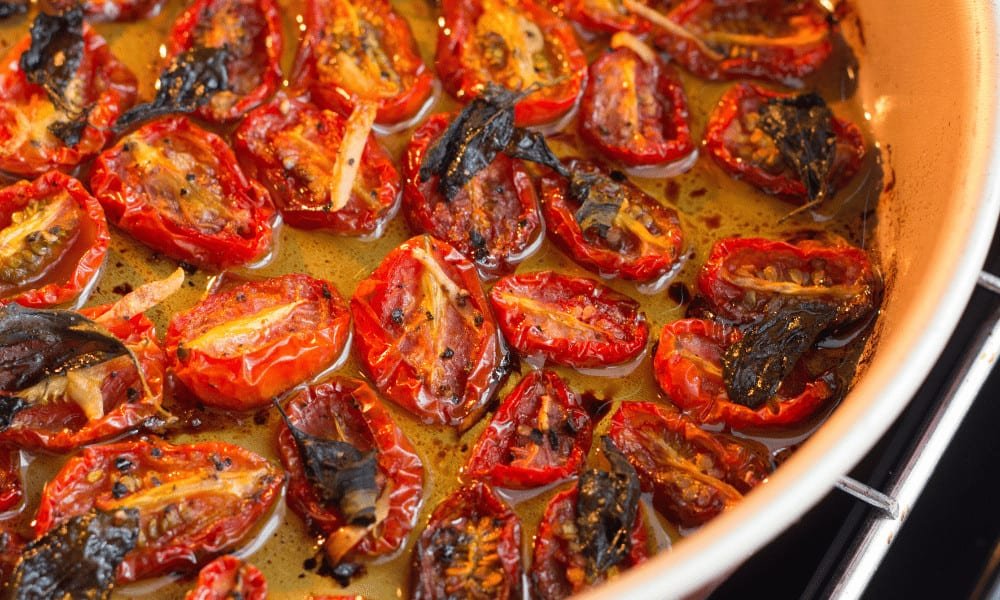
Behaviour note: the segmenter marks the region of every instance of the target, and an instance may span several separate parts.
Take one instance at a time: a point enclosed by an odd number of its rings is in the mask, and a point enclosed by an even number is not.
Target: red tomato
[[[549,371],[533,371],[526,375],[501,403],[487,428],[483,432],[472,451],[465,470],[466,477],[485,480],[493,485],[511,488],[529,488],[541,486],[573,476],[581,469],[591,444],[591,420],[577,396],[556,373]]]
[[[16,508],[20,504],[23,497],[23,488],[21,478],[21,458],[19,450],[12,447],[0,446],[0,513]]]
[[[388,494],[388,515],[362,538],[352,550],[356,554],[370,557],[393,553],[401,547],[415,524],[422,497],[423,483],[423,465],[413,447],[369,386],[360,380],[336,378],[300,391],[289,401],[286,411],[294,426],[317,438],[346,442],[365,453],[375,450],[381,494]],[[298,449],[290,430],[282,425],[278,438],[278,448],[282,463],[289,474],[288,505],[306,521],[310,528],[321,535],[328,536],[346,524],[344,517],[336,508],[327,505],[306,477]]]
[[[699,428],[676,411],[658,404],[645,402],[624,402],[611,420],[610,435],[635,468],[646,491],[652,491],[654,506],[673,522],[685,527],[694,527],[702,524],[737,502],[754,487],[767,479],[771,468],[766,448],[755,442],[726,435],[710,433]]]
[[[765,192],[795,203],[802,203],[809,199],[805,185],[793,168],[788,165],[778,150],[772,138],[759,127],[760,110],[771,99],[792,96],[749,84],[737,84],[726,92],[710,116],[705,137],[705,148],[722,168],[737,178],[744,180]],[[836,139],[835,153],[828,180],[835,188],[843,186],[857,173],[865,153],[865,144],[860,129],[854,124],[839,118],[833,118],[832,127]]]
[[[433,90],[433,77],[422,60],[407,21],[397,14],[388,0],[361,2],[349,0],[307,0],[305,14],[305,34],[296,59],[295,74],[297,85],[311,91],[313,102],[345,115],[350,113],[359,101],[378,103],[376,122],[389,125],[405,121],[415,116],[427,102]]]
[[[597,185],[603,187],[607,196],[618,199],[621,203],[611,225],[605,231],[598,227],[588,227],[585,232],[578,217],[581,205],[569,196],[567,182],[556,174],[549,174],[541,179],[543,212],[550,237],[577,263],[604,276],[615,276],[642,282],[655,281],[675,271],[684,249],[684,238],[679,218],[675,210],[662,204],[625,179],[602,178]],[[568,162],[570,169],[593,173],[604,173],[596,164],[584,161],[574,160]]]
[[[59,473],[44,487],[35,523],[35,535],[40,536],[65,521],[94,509],[106,511],[132,507],[139,511],[140,533],[136,547],[126,555],[117,572],[117,580],[122,583],[173,572],[194,570],[215,556],[235,549],[245,542],[252,529],[277,500],[283,481],[283,474],[263,458],[238,446],[220,442],[174,445],[158,441],[136,441],[86,448],[67,462]]]
[[[427,151],[446,130],[451,119],[445,115],[435,115],[415,132],[407,148],[404,164],[404,210],[411,227],[422,232],[426,232],[446,241],[475,262],[483,276],[491,277],[512,272],[517,264],[534,252],[543,230],[534,183],[523,162],[500,153],[450,200],[439,192],[437,175],[421,182],[419,172]]]
[[[786,299],[824,300],[838,307],[838,312],[832,326],[836,327],[854,322],[872,314],[876,307],[880,285],[867,254],[863,251],[838,238],[830,243],[813,240],[806,240],[795,243],[757,238],[730,238],[716,242],[698,278],[698,287],[713,314],[731,322],[742,324],[749,323],[775,310]]]
[[[263,256],[270,247],[273,210],[268,193],[255,181],[248,179],[240,169],[232,151],[221,138],[194,125],[184,117],[168,117],[148,124],[127,136],[97,158],[90,181],[91,187],[112,222],[149,246],[174,258],[205,267],[220,269],[247,263]]]
[[[427,423],[439,423],[466,428],[478,420],[495,392],[507,375],[506,354],[473,265],[449,245],[428,236],[416,236],[390,252],[371,276],[359,284],[350,304],[357,334],[356,345],[361,362],[377,388],[389,398]]]
[[[566,18],[589,30],[606,33],[614,33],[620,31],[626,31],[634,33],[645,33],[649,28],[649,23],[624,7],[621,0],[563,0],[549,4],[558,5]]]
[[[666,17],[677,26],[675,31],[657,29],[656,44],[668,52],[674,60],[699,77],[713,80],[746,77],[762,78],[785,84],[792,84],[819,68],[832,53],[831,30],[831,14],[817,2],[810,0],[755,0],[747,1],[687,0],[671,10]]]
[[[489,598],[499,600],[514,600],[522,597],[522,561],[520,553],[521,536],[519,519],[504,502],[499,499],[487,484],[473,483],[454,492],[435,508],[413,551],[412,599],[417,600],[444,600],[450,598]]]
[[[79,91],[79,97],[73,99],[74,108],[81,110],[90,109],[79,142],[72,146],[66,144],[49,129],[55,124],[70,121],[73,116],[55,107],[43,87],[29,82],[20,65],[20,56],[31,47],[30,35],[24,38],[9,51],[0,63],[0,170],[23,175],[41,174],[53,169],[69,170],[100,151],[112,137],[111,126],[122,112],[134,103],[137,91],[137,80],[130,70],[113,56],[104,39],[83,23],[84,50],[75,76],[66,86]]]
[[[589,368],[620,364],[638,357],[645,349],[649,333],[648,326],[637,302],[591,279],[570,277],[549,271],[512,275],[501,279],[491,291],[490,300],[505,338],[523,356],[540,356],[559,365],[583,368]]]
[[[681,83],[673,69],[659,58],[649,63],[631,49],[623,47],[601,55],[590,67],[588,84],[581,101],[579,126],[582,138],[603,155],[631,166],[664,165],[688,156],[695,150],[689,129],[687,101]]]
[[[809,417],[832,398],[835,391],[831,382],[824,376],[808,381],[808,375],[799,367],[784,381],[776,396],[756,410],[730,401],[722,376],[721,358],[727,348],[741,337],[739,330],[713,321],[698,319],[685,319],[670,323],[663,328],[653,361],[655,376],[659,385],[674,404],[699,423],[724,423],[735,428],[756,428],[793,425]]]
[[[436,52],[436,69],[445,89],[463,102],[468,102],[482,91],[487,83],[494,82],[516,92],[540,85],[516,105],[515,114],[517,124],[521,126],[536,125],[553,121],[569,111],[576,102],[585,84],[587,61],[575,38],[571,27],[548,9],[530,0],[442,0],[442,14]]]
[[[75,179],[54,170],[32,182],[21,181],[0,190],[0,302],[14,301],[26,306],[43,307],[69,302],[78,296],[95,277],[105,258],[110,237],[103,209],[94,197]]]
[[[167,61],[191,49],[198,47],[214,48],[225,47],[228,51],[226,66],[228,77],[228,89],[214,94],[206,104],[198,108],[195,114],[204,119],[218,123],[236,120],[268,99],[280,86],[282,78],[280,63],[283,43],[281,17],[273,0],[196,0],[179,16],[170,32]]]
[[[350,317],[346,304],[332,284],[306,275],[293,274],[260,281],[250,282],[206,297],[192,308],[175,314],[169,324],[165,344],[174,374],[199,398],[208,405],[231,409],[249,409],[267,405],[272,398],[317,375],[333,363],[343,352],[350,336]]]
[[[377,235],[396,209],[400,188],[400,177],[390,156],[373,135],[368,135],[350,197],[341,208],[334,210],[338,181],[333,177],[348,120],[334,112],[320,109],[306,100],[289,98],[280,93],[273,101],[249,114],[234,135],[234,147],[247,173],[267,186],[285,222],[293,226],[308,229],[325,229],[339,234],[356,235]]]
[[[166,0],[50,0],[48,4],[60,11],[69,10],[78,5],[82,8],[88,21],[92,22],[103,22],[108,21],[119,22],[134,21],[153,17],[159,14]]]
[[[268,597],[266,580],[263,574],[254,566],[231,555],[224,555],[214,560],[201,569],[194,588],[185,595],[185,600],[264,600]]]

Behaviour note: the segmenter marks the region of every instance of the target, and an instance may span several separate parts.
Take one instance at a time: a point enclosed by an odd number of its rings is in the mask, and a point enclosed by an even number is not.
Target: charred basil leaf
[[[45,600],[55,598],[109,598],[115,581],[115,573],[127,553],[135,547],[139,532],[139,511],[135,509],[125,509],[112,512],[93,511],[70,519],[27,545],[16,567],[10,586],[11,596],[19,600]]]
[[[818,302],[788,303],[749,326],[738,341],[728,347],[722,358],[723,377],[729,400],[756,410],[776,394],[781,384],[805,352],[814,344],[821,333],[827,328],[837,315],[836,307],[830,303]]]
[[[564,177],[571,177],[570,172],[548,147],[544,137],[541,133],[520,128],[516,128],[504,152],[513,158],[531,161],[549,167]]]
[[[31,405],[22,398],[14,396],[0,396],[0,431],[6,430],[13,422],[15,416],[22,410]]]
[[[0,19],[6,19],[10,17],[25,14],[28,9],[28,5],[27,1],[19,0],[14,0],[12,1],[4,1],[0,2]]]
[[[761,116],[759,123],[761,129],[773,139],[780,154],[787,164],[795,170],[806,189],[811,201],[822,201],[828,194],[829,176],[835,156],[836,137],[833,131],[833,115],[823,98],[813,92],[790,97],[771,99],[758,110]]]
[[[602,238],[607,239],[609,230],[614,226],[614,220],[620,209],[623,197],[620,185],[609,177],[598,171],[586,172],[575,170],[571,173],[568,193],[571,198],[580,204],[574,216],[583,233],[594,232]]]

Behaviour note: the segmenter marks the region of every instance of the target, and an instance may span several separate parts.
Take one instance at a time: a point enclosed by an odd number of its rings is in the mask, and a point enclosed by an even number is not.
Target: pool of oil
[[[791,206],[732,179],[704,156],[682,175],[658,179],[632,179],[649,193],[681,213],[688,246],[687,258],[673,280],[691,289],[696,273],[714,240],[733,235],[779,237],[806,229],[825,228],[864,247],[870,238],[875,204],[882,186],[875,142],[868,136],[869,152],[860,174],[819,212],[780,222]],[[460,437],[448,428],[423,425],[389,403],[393,416],[414,444],[426,467],[425,493],[417,527],[400,553],[367,566],[367,573],[346,588],[306,567],[316,551],[316,541],[308,535],[301,520],[281,503],[253,540],[237,552],[258,566],[267,577],[272,598],[306,598],[311,594],[359,594],[375,600],[408,596],[409,551],[433,508],[459,484],[460,468],[489,416]],[[346,299],[390,250],[412,234],[398,215],[378,240],[368,241],[278,227],[272,256],[253,268],[235,270],[238,275],[263,277],[300,271],[332,281]],[[136,23],[95,25],[114,51],[140,78],[140,97],[151,98],[162,63],[168,29],[186,3],[170,0],[158,16]],[[101,276],[86,305],[115,301],[126,288],[168,275],[177,264],[154,253],[114,228],[111,250]],[[169,436],[174,443],[218,439],[242,445],[278,462],[275,446],[278,415],[266,411],[244,415],[187,414],[200,425]],[[628,376],[596,376],[556,367],[574,389],[611,402],[663,399],[653,378],[649,352]],[[818,90],[840,115],[864,125],[864,114],[849,92],[857,65],[853,51],[840,41],[835,54],[821,72],[806,82],[806,88]],[[58,470],[66,457],[24,454],[27,501],[5,520],[22,530],[28,527],[44,483]],[[410,22],[427,65],[432,65],[437,29],[437,9],[430,0],[394,0],[397,10]],[[611,280],[608,285],[640,301],[656,337],[664,324],[683,317],[684,307],[665,291],[644,293],[631,283]],[[710,111],[729,84],[704,82],[682,72],[695,139],[700,139]],[[531,540],[546,502],[566,484],[535,494],[508,494],[522,522],[525,563],[530,561]],[[189,276],[183,290],[149,313],[162,333],[171,314],[195,303],[212,283],[213,273],[198,272]],[[192,580],[174,576],[116,589],[116,598],[182,598]],[[546,240],[538,252],[519,265],[518,271],[553,269],[573,275],[590,276]],[[285,36],[283,70],[289,78],[304,9],[301,0],[280,0]],[[762,439],[780,457],[823,421],[820,417],[797,429]],[[0,52],[29,31],[30,17],[17,17],[0,24]],[[575,123],[571,121],[553,138],[557,153],[586,154],[575,139]],[[412,129],[380,138],[398,160]],[[361,378],[359,365],[352,355],[336,373]],[[657,519],[667,536],[659,535],[664,548],[681,534],[667,522]],[[438,96],[433,111],[453,110],[456,104],[444,94]],[[599,37],[586,43],[591,56],[608,42]],[[501,397],[519,380],[515,373],[501,392]],[[607,429],[606,417],[596,426],[596,436]],[[86,164],[79,174],[86,181]]]

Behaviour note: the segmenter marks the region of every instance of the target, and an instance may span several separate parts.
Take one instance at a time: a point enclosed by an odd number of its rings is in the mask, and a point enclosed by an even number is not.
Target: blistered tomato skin
[[[355,325],[355,345],[361,364],[379,391],[426,423],[448,424],[464,430],[476,422],[507,375],[506,353],[473,264],[452,247],[429,236],[417,236],[405,242],[387,255],[373,273],[359,284],[350,302]]]
[[[222,408],[241,410],[256,408],[268,404],[272,398],[319,374],[343,354],[350,335],[350,316],[345,302],[332,284],[306,275],[291,274],[270,279],[248,283],[208,296],[192,308],[174,315],[168,328],[165,343],[173,373],[205,404]]]
[[[224,555],[205,565],[200,571],[194,588],[187,593],[184,600],[266,600],[268,593],[267,583],[263,574],[254,566],[231,555]]]
[[[90,22],[122,22],[135,21],[153,17],[159,14],[166,0],[85,0],[81,1],[71,0],[50,0],[49,4],[59,10],[68,10],[79,4]]]
[[[494,286],[490,294],[490,300],[506,341],[524,357],[542,357],[554,364],[580,368],[593,368],[620,364],[635,359],[645,350],[649,334],[649,328],[637,302],[591,279],[565,276],[551,271],[541,271],[504,277]]]
[[[650,23],[625,8],[620,0],[561,0],[563,1],[549,3],[558,6],[566,18],[589,30],[605,33],[613,33],[624,31],[639,34],[650,30]]]
[[[35,521],[35,535],[39,536],[68,519],[95,509],[101,511],[134,508],[139,511],[140,529],[138,543],[118,568],[117,581],[123,583],[174,572],[193,571],[217,555],[238,549],[259,521],[271,509],[278,497],[284,478],[282,472],[263,458],[238,446],[220,442],[174,445],[157,441],[137,441],[89,447],[69,460],[58,474],[44,488]]]
[[[439,178],[435,175],[421,182],[420,170],[427,152],[446,130],[451,120],[447,115],[434,115],[415,132],[408,146],[404,160],[404,211],[408,222],[413,229],[430,234],[449,243],[475,263],[484,277],[490,278],[509,273],[538,247],[543,230],[535,185],[523,162],[500,153],[453,198],[449,200],[438,190]]]

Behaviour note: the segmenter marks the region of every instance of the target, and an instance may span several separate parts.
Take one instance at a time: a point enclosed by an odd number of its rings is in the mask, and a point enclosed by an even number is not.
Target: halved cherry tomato
[[[609,227],[589,227],[584,231],[580,224],[588,222],[588,215],[581,214],[581,205],[569,195],[567,182],[556,174],[549,174],[541,179],[543,212],[550,237],[577,263],[604,276],[612,275],[642,282],[654,281],[673,271],[677,266],[684,248],[684,237],[677,212],[650,196],[626,179],[601,178],[596,185],[602,186],[602,196],[618,200],[620,204]],[[572,170],[593,173],[604,173],[595,163],[572,159],[568,164]],[[597,208],[606,211],[606,205]]]
[[[134,21],[153,17],[159,14],[166,0],[49,0],[48,4],[59,11],[69,10],[78,5],[82,8],[87,19],[91,22],[121,22]]]
[[[868,256],[864,251],[837,237],[830,243],[818,240],[805,240],[795,243],[757,238],[730,238],[716,242],[698,278],[698,288],[712,313],[718,317],[739,324],[749,323],[777,310],[783,302],[796,299],[825,301],[835,306],[838,312],[831,327],[841,326],[863,319],[875,310],[880,286]]]
[[[99,152],[112,137],[111,126],[122,112],[134,103],[137,91],[137,80],[130,70],[113,56],[105,40],[84,22],[83,27],[84,50],[74,77],[66,86],[70,107],[56,108],[43,87],[29,82],[20,65],[20,56],[31,47],[31,38],[27,36],[11,49],[0,63],[0,170],[23,175],[41,174],[53,169],[68,170]],[[65,143],[50,130],[53,125],[70,122],[80,111],[89,111],[85,118],[86,124],[82,129],[78,143],[71,145]],[[66,112],[71,107],[73,114]]]
[[[174,258],[210,268],[223,268],[247,263],[264,255],[271,245],[271,222],[273,210],[269,196],[263,187],[243,174],[231,149],[221,138],[194,125],[185,117],[168,117],[148,124],[128,135],[97,158],[90,181],[91,187],[112,222],[151,247]]]
[[[746,1],[688,0],[670,11],[665,17],[675,24],[677,28],[657,29],[656,44],[666,50],[674,60],[699,77],[713,80],[746,77],[762,78],[785,84],[792,84],[819,68],[832,52],[831,27],[832,15],[815,0],[758,0]]]
[[[131,507],[139,511],[140,531],[136,547],[126,555],[117,572],[118,582],[128,582],[177,571],[192,571],[217,555],[236,549],[277,500],[285,476],[262,457],[235,445],[219,442],[173,445],[159,441],[136,441],[86,448],[67,462],[59,473],[44,488],[35,522],[35,535],[39,536],[68,519],[94,509],[105,511]]]
[[[566,18],[589,30],[606,33],[625,31],[638,34],[648,31],[650,27],[649,23],[624,7],[622,0],[563,0],[549,4],[557,5]]]
[[[378,107],[377,122],[388,126],[414,117],[429,99],[433,90],[433,77],[421,58],[408,23],[396,13],[388,0],[361,2],[354,0],[307,0],[305,15],[305,36],[296,58],[295,75],[298,86],[311,91],[313,102],[345,115],[350,114],[359,101],[376,103]]]
[[[619,364],[637,358],[645,349],[650,330],[637,302],[591,279],[565,276],[551,271],[542,271],[505,277],[496,284],[490,294],[490,300],[505,338],[523,356],[541,356],[559,365],[588,368]]]
[[[5,512],[18,506],[23,498],[23,488],[21,478],[21,460],[20,451],[16,448],[5,446],[0,446],[0,513]]]
[[[591,444],[591,420],[577,396],[556,373],[549,371],[533,371],[527,374],[501,403],[487,429],[483,431],[468,460],[465,473],[468,478],[485,480],[493,485],[511,488],[528,488],[541,486],[568,478],[580,471]]]
[[[21,181],[0,190],[0,302],[13,301],[26,306],[41,307],[69,302],[78,296],[96,276],[106,256],[110,236],[103,209],[77,179],[53,171],[31,182]]]
[[[209,405],[232,409],[250,409],[268,404],[270,399],[315,376],[329,366],[342,354],[350,336],[350,316],[345,302],[331,283],[300,274],[291,274],[265,280],[250,282],[206,297],[192,308],[175,314],[169,324],[165,344],[174,374],[200,399]]]
[[[484,276],[491,277],[509,273],[536,248],[543,230],[538,210],[538,201],[534,183],[523,162],[499,153],[488,166],[478,172],[455,197],[449,200],[438,189],[439,177],[433,176],[426,181],[420,180],[420,169],[428,150],[446,130],[451,119],[445,115],[435,115],[415,132],[407,148],[404,164],[404,210],[410,226],[419,231],[429,233],[449,243],[475,262]]]
[[[350,304],[357,334],[356,344],[361,362],[378,389],[392,400],[427,423],[441,423],[466,428],[479,419],[491,397],[507,376],[506,353],[473,265],[451,246],[429,236],[416,236],[386,255],[379,267],[358,286]]]
[[[770,99],[791,97],[791,95],[748,84],[736,84],[725,93],[710,116],[705,136],[705,148],[720,166],[735,177],[744,180],[767,193],[777,195],[783,199],[798,203],[808,200],[807,188],[793,168],[787,164],[771,137],[760,128],[760,111]],[[836,139],[835,153],[827,180],[836,188],[848,182],[858,171],[865,152],[865,144],[860,129],[853,123],[834,117],[832,121],[832,129]]]
[[[226,63],[229,89],[213,94],[206,104],[198,108],[195,114],[204,119],[219,123],[236,120],[268,99],[280,86],[282,78],[280,64],[283,42],[280,14],[274,0],[196,0],[178,18],[171,29],[167,61],[196,47],[215,48],[225,47],[228,52]]]
[[[481,93],[487,83],[493,82],[515,91],[533,90],[515,107],[516,123],[521,126],[536,125],[553,121],[569,111],[576,102],[585,84],[587,61],[575,38],[571,27],[547,8],[539,5],[532,0],[442,0],[442,13],[436,51],[436,69],[445,89],[461,101],[466,103]]]
[[[771,466],[766,448],[755,442],[726,435],[706,432],[674,410],[658,404],[646,402],[624,402],[611,420],[610,436],[636,469],[645,490],[653,493],[654,506],[670,520],[684,527],[701,525],[737,502],[754,487],[768,478]]]
[[[293,226],[308,229],[323,229],[346,235],[376,235],[396,209],[400,188],[400,177],[388,153],[372,134],[367,134],[359,168],[345,203],[338,208],[340,180],[334,176],[338,163],[344,160],[341,149],[349,122],[337,113],[321,109],[304,99],[292,99],[280,93],[273,101],[249,114],[234,135],[234,148],[248,174],[267,186],[285,222]]]
[[[834,395],[834,385],[825,375],[812,379],[800,364],[782,384],[777,395],[755,410],[729,400],[722,373],[721,358],[727,347],[742,337],[739,330],[714,321],[699,319],[683,319],[664,326],[653,361],[655,376],[661,388],[675,405],[696,421],[703,423],[725,423],[734,428],[759,428],[791,425],[803,421],[827,403]]]
[[[370,557],[392,553],[401,547],[414,526],[422,498],[423,482],[423,465],[413,447],[369,386],[360,380],[335,378],[321,384],[311,386],[295,395],[288,403],[286,409],[289,419],[296,428],[321,439],[347,442],[362,453],[375,452],[378,471],[376,480],[380,485],[380,499],[376,501],[376,507],[385,501],[388,510],[351,549],[353,554]],[[328,536],[348,524],[337,507],[326,504],[305,474],[302,457],[290,430],[283,426],[278,437],[278,448],[282,463],[289,474],[288,505],[306,521],[310,528],[321,535]]]
[[[265,600],[268,596],[267,583],[263,574],[254,566],[231,555],[224,555],[207,564],[200,571],[194,588],[185,595],[185,600]]]
[[[652,53],[650,62],[628,47],[620,47],[599,57],[590,67],[588,84],[581,101],[579,125],[581,136],[602,154],[631,166],[664,165],[689,156],[695,149],[689,130],[687,102],[681,83],[672,67]]]
[[[435,508],[413,551],[412,599],[417,600],[444,600],[450,598],[489,598],[499,600],[512,600],[522,597],[521,529],[519,519],[503,501],[499,499],[487,484],[473,483],[454,492]]]

